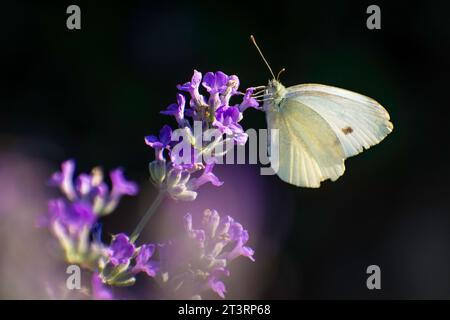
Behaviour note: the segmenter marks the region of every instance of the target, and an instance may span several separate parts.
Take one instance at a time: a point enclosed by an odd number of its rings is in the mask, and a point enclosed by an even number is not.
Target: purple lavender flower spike
[[[239,106],[239,110],[242,112],[243,112],[248,108],[254,108],[260,110],[259,105],[259,104],[256,99],[252,97],[255,88],[252,87],[247,89],[244,95],[243,101],[242,102]]]
[[[111,291],[108,288],[102,281],[98,273],[94,272],[92,276],[91,281],[92,294],[94,299],[99,300],[109,300],[113,299],[113,295]]]
[[[57,172],[53,174],[49,182],[53,185],[59,186],[64,194],[71,200],[73,200],[76,198],[76,194],[75,189],[73,183],[73,176],[75,168],[75,164],[74,160],[67,160],[62,163],[61,168],[61,172]]]
[[[109,248],[109,255],[110,261],[112,265],[116,266],[120,264],[129,264],[130,260],[134,254],[135,250],[135,246],[130,241],[128,237],[125,234],[121,233],[114,237],[112,242]]]
[[[155,150],[155,154],[157,159],[160,161],[164,161],[163,150],[167,148],[168,148],[171,141],[172,134],[172,130],[170,126],[166,125],[164,125],[159,134],[159,138],[153,135],[147,136],[145,138],[145,143]]]
[[[160,113],[175,116],[178,124],[178,129],[184,130],[188,135],[191,151],[190,157],[186,154],[188,149],[184,147],[175,152],[175,146],[179,141],[169,141],[172,136],[171,128],[166,126],[161,130],[159,137],[153,136],[148,136],[144,139],[148,145],[155,149],[156,159],[149,164],[151,179],[160,190],[167,191],[174,200],[193,201],[197,195],[195,190],[205,183],[210,182],[217,187],[223,183],[211,172],[213,166],[207,166],[210,161],[197,155],[211,155],[204,151],[214,152],[215,160],[224,155],[230,150],[228,142],[233,142],[233,145],[245,145],[248,139],[248,135],[244,131],[243,127],[239,124],[243,117],[243,111],[250,107],[257,108],[259,104],[253,96],[255,88],[247,89],[240,104],[230,105],[231,96],[243,94],[239,91],[240,79],[235,75],[228,75],[221,71],[213,72],[208,72],[202,77],[201,73],[195,70],[191,81],[177,86],[178,89],[189,93],[191,97],[190,102],[190,108],[185,108],[185,96],[177,94],[177,103],[171,105]],[[218,130],[220,140],[207,142],[200,139],[190,131],[196,132],[196,127],[204,130],[213,128]],[[164,150],[169,149],[170,160],[166,162]],[[200,83],[208,93],[203,96],[200,91]],[[216,147],[226,146],[220,152]],[[162,138],[167,136],[166,141]]]
[[[134,182],[127,181],[124,177],[122,169],[113,170],[110,175],[113,186],[111,193],[103,178],[103,171],[97,167],[93,169],[91,174],[80,174],[76,179],[76,187],[73,186],[75,164],[73,160],[63,162],[62,172],[58,172],[52,176],[51,182],[61,187],[65,197],[48,200],[48,218],[44,221],[52,233],[58,240],[60,245],[64,251],[66,261],[93,270],[97,268],[99,259],[111,255],[113,260],[118,263],[122,263],[124,252],[119,250],[122,238],[120,235],[111,250],[107,249],[101,241],[95,230],[99,217],[110,213],[116,208],[122,195],[135,195],[139,189]],[[123,251],[127,248],[123,246]]]
[[[150,260],[154,253],[156,248],[156,246],[152,244],[141,245],[138,255],[136,257],[136,264],[131,271],[134,273],[144,272],[151,277],[155,277],[159,270],[159,266],[158,262]]]

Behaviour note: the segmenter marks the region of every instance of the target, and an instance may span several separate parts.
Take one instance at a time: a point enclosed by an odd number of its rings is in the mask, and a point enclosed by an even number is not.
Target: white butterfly
[[[328,179],[335,181],[345,172],[344,160],[359,153],[383,140],[393,129],[388,112],[376,101],[363,95],[347,90],[320,84],[303,84],[286,88],[274,77],[265,89],[263,109],[266,113],[267,124],[269,129],[278,129],[279,138],[278,147],[279,157],[270,161],[277,161],[278,175],[282,180],[297,186],[315,188],[320,187],[321,182]],[[254,43],[273,75],[270,67],[252,37]]]

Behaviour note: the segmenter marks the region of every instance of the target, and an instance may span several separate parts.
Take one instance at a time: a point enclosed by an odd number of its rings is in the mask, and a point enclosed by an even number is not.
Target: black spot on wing
[[[349,126],[346,127],[341,129],[342,131],[345,135],[349,134],[353,132],[353,129]]]

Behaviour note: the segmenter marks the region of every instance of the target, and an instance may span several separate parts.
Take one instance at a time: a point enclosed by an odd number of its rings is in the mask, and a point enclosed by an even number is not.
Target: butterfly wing
[[[274,168],[280,178],[287,182],[298,186],[315,188],[320,186],[320,182],[327,179],[335,180],[342,175],[345,169],[344,162],[345,154],[339,139],[329,124],[314,110],[296,99],[283,99],[277,111],[273,108],[266,113],[267,122],[269,129],[278,129],[278,141],[271,141],[272,144],[277,143],[279,157],[275,158],[272,154],[271,157],[272,168]]]
[[[315,84],[304,84],[288,88],[278,108],[268,108],[267,115],[268,128],[273,129],[279,129],[279,159],[271,159],[275,164],[274,168],[278,169],[277,173],[281,179],[296,186],[309,187],[320,187],[320,182],[327,179],[336,180],[345,172],[344,159],[355,155],[383,140],[393,129],[388,113],[378,102],[365,96],[346,90],[330,86]]]
[[[289,87],[285,97],[288,101],[292,99],[307,106],[319,114],[331,127],[337,136],[344,150],[346,158],[355,155],[372,146],[377,144],[385,138],[393,129],[393,124],[389,121],[390,117],[387,111],[376,101],[363,95],[347,90],[325,85],[317,84],[303,84],[297,86]]]

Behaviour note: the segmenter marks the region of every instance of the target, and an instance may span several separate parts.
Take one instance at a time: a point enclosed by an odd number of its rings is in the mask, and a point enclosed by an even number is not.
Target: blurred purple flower
[[[61,198],[49,200],[48,207],[49,212],[50,216],[50,223],[59,223],[65,230],[71,234],[77,234],[81,232],[84,227],[86,227],[90,229],[96,220],[96,217],[89,204],[78,201],[70,205],[69,205]]]
[[[135,246],[131,243],[129,238],[125,234],[121,233],[114,236],[111,244],[108,250],[109,259],[112,265],[115,266],[122,264],[128,264],[133,256],[135,252]]]
[[[75,190],[73,184],[73,176],[75,168],[75,160],[65,160],[61,165],[61,172],[56,172],[52,175],[50,180],[50,184],[54,186],[59,186],[62,192],[66,195],[68,199],[72,200],[76,198]]]
[[[248,232],[237,222],[233,218],[226,216],[221,218],[216,210],[205,210],[201,224],[201,229],[193,228],[192,214],[186,214],[184,218],[185,237],[180,238],[160,246],[160,273],[168,290],[185,298],[197,297],[206,290],[211,290],[217,293],[220,297],[224,298],[226,291],[225,285],[222,281],[223,277],[231,275],[228,268],[229,263],[240,256],[245,256],[254,261],[253,250],[245,245],[248,240]]]
[[[66,262],[75,263],[91,270],[96,270],[99,259],[107,255],[107,250],[97,233],[98,220],[101,216],[109,214],[116,208],[123,195],[135,195],[139,191],[136,184],[125,179],[122,169],[114,169],[110,174],[113,191],[109,192],[107,184],[103,180],[103,171],[99,168],[94,168],[91,174],[82,173],[76,178],[74,187],[74,179],[75,163],[73,159],[63,162],[61,171],[52,175],[51,183],[59,188],[65,196],[48,200],[48,214],[45,222],[49,229],[58,240],[60,245],[64,251]]]
[[[137,264],[131,269],[133,273],[145,272],[149,277],[155,277],[159,269],[159,263],[149,259],[151,259],[155,251],[156,246],[152,244],[143,245],[139,248],[139,252],[135,259]]]
[[[123,169],[118,168],[110,172],[110,176],[112,183],[112,188],[110,198],[118,202],[123,195],[135,196],[138,192],[138,187],[136,183],[126,180],[123,173]]]
[[[94,213],[103,215],[112,212],[116,207],[120,199],[124,195],[132,196],[137,194],[138,190],[138,186],[133,182],[126,180],[123,174],[123,169],[118,168],[110,172],[110,176],[112,184],[112,190],[109,194],[108,187],[103,181],[103,171],[99,168],[94,168],[91,174],[81,173],[76,179],[76,184],[74,187],[74,178],[75,162],[72,160],[68,160],[62,163],[62,171],[54,173],[50,179],[51,185],[58,186],[69,202],[78,203],[82,203],[86,206],[90,206]]]

